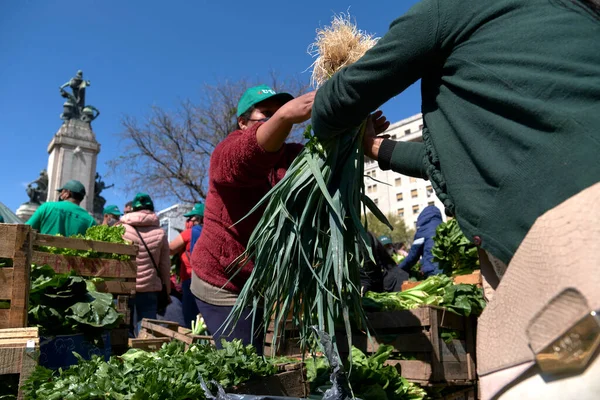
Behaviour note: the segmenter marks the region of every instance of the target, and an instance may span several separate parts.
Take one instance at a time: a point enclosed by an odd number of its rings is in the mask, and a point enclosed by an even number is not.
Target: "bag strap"
[[[141,241],[145,248],[148,254],[157,273],[157,278],[158,276],[162,283],[162,279],[160,275],[160,272],[154,259],[152,254],[143,238],[140,233],[137,227],[133,226],[133,227]]]

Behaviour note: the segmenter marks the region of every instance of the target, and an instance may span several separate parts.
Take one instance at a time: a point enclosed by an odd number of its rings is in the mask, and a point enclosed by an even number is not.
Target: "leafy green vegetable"
[[[128,244],[128,242],[122,238],[125,232],[125,227],[121,225],[116,226],[96,225],[87,229],[85,235],[78,234],[70,237],[95,241],[99,241],[122,244]],[[112,253],[106,253],[89,250],[81,250],[66,248],[59,248],[51,246],[40,246],[40,250],[54,254],[59,254],[69,256],[78,256],[88,258],[104,258],[124,260],[129,260],[131,256]]]
[[[239,341],[223,342],[223,349],[219,350],[207,345],[193,345],[187,352],[181,343],[173,342],[165,345],[155,353],[132,349],[120,357],[113,356],[107,363],[96,355],[89,361],[80,360],[77,365],[54,374],[42,368],[38,367],[24,387],[25,397],[32,400],[43,399],[112,399],[118,400],[132,399],[204,399],[203,391],[199,383],[200,376],[207,382],[214,380],[224,387],[236,386],[243,382],[275,374],[277,370],[275,364],[257,355],[253,346],[245,346]]]
[[[444,294],[443,299],[440,305],[458,314],[466,316],[473,314],[477,315],[481,313],[485,307],[486,303],[483,297],[483,290],[475,285],[465,284],[458,284],[447,287]]]
[[[383,345],[378,348],[376,353],[368,357],[361,351],[352,346],[351,365],[345,370],[352,370],[348,377],[355,396],[364,400],[386,400],[390,399],[405,400],[421,400],[425,398],[426,392],[416,384],[410,382],[401,376],[395,367],[383,365],[391,357],[393,346]],[[326,358],[321,357],[307,361],[307,377],[310,382],[313,393],[319,390],[323,391],[330,386],[327,382],[329,381],[329,365]]]
[[[452,219],[439,225],[436,230],[436,234],[433,238],[435,244],[431,251],[435,261],[439,263],[439,266],[443,273],[449,276],[468,274],[479,267],[479,263],[477,251],[477,247],[467,239],[460,228],[456,219]]]
[[[46,265],[39,266],[33,263],[31,273],[31,283],[28,322],[30,326],[39,326],[43,335],[53,335],[79,333],[84,332],[88,334],[101,334],[102,330],[116,327],[119,323],[122,316],[116,311],[111,294],[96,292],[94,283],[74,275],[73,271],[66,274],[58,274],[50,267]]]
[[[363,306],[366,310],[377,311],[405,310],[417,308],[426,305],[435,305],[446,308],[454,313],[466,316],[473,314],[480,314],[484,309],[486,304],[483,295],[483,291],[475,285],[465,284],[460,284],[454,285],[451,279],[444,275],[436,275],[428,278],[420,284],[412,288],[402,292],[381,293],[367,292],[363,299]]]

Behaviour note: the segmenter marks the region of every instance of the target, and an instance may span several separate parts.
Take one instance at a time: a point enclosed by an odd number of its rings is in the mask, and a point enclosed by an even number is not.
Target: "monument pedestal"
[[[16,210],[16,214],[23,222],[27,222],[39,207],[39,204],[31,203],[27,202],[29,203],[24,203]]]
[[[50,143],[48,149],[49,156],[48,167],[48,192],[47,201],[58,201],[58,190],[66,182],[73,179],[80,181],[86,188],[86,196],[80,205],[92,214],[95,194],[95,181],[97,156],[100,151],[100,145],[96,140],[89,122],[75,119],[71,119],[64,122]]]

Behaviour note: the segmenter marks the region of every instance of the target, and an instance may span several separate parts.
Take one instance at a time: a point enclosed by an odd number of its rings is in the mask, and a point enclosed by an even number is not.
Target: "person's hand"
[[[363,147],[366,156],[374,160],[378,160],[378,154],[380,145],[383,140],[389,137],[390,135],[378,136],[389,128],[390,124],[387,120],[382,111],[377,111],[370,115],[367,120],[363,140]]]
[[[281,116],[285,121],[294,124],[301,123],[306,121],[310,118],[315,95],[317,91],[312,91],[291,100],[285,104],[275,113],[274,117],[277,115]]]

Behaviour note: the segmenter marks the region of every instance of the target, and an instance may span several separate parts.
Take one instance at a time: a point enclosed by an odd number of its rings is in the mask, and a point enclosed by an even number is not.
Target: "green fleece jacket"
[[[312,112],[313,129],[319,138],[352,133],[364,119],[386,101],[421,78],[422,108],[424,118],[423,143],[384,141],[379,154],[380,168],[429,179],[449,213],[455,215],[465,234],[507,264],[536,218],[563,201],[600,180],[600,20],[568,0],[423,0],[391,24],[389,32],[357,62],[336,73],[317,93]]]

